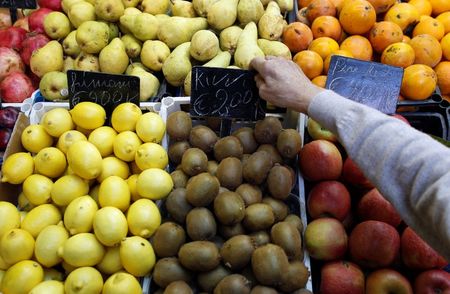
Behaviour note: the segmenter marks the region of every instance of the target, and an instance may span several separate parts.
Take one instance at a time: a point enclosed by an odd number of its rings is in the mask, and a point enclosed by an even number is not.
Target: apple
[[[333,217],[341,221],[345,219],[349,213],[351,206],[350,194],[345,186],[340,181],[323,181],[315,185],[311,190],[308,196],[307,205],[308,212],[312,219],[316,219],[322,217]]]
[[[345,182],[357,187],[370,189],[374,187],[372,183],[366,178],[360,169],[353,160],[349,157],[347,157],[344,162],[343,164],[342,175],[342,180]]]
[[[370,220],[362,222],[356,225],[352,231],[349,238],[349,249],[350,255],[353,261],[362,267],[373,268],[385,267],[391,265],[399,253],[400,245],[400,237],[396,229],[392,226],[383,222]]]
[[[33,88],[32,83],[28,76],[22,72],[13,72],[4,79],[0,84],[0,96],[3,102],[10,103],[22,103],[26,98],[30,98],[35,89]]]
[[[402,260],[404,264],[408,267],[412,269],[425,270],[444,267],[447,263],[445,259],[441,256],[422,239],[409,227],[403,231],[401,238],[401,246]]]
[[[25,69],[25,67],[22,61],[20,56],[15,50],[8,48],[4,47],[0,47],[0,82],[10,74],[17,71],[23,72]]]
[[[327,129],[322,127],[318,122],[309,117],[307,123],[307,130],[309,135],[315,140],[324,139],[322,140],[327,140],[333,142],[337,142],[337,137],[332,132]]]
[[[417,276],[414,282],[414,293],[421,294],[450,293],[450,273],[443,270],[433,269],[435,270],[428,270],[421,273]]]
[[[41,33],[45,33],[44,26],[44,20],[47,15],[52,12],[52,10],[47,8],[39,8],[31,13],[28,18],[28,22],[30,31],[32,32]]]
[[[365,288],[365,278],[363,273],[359,267],[355,264],[351,262],[345,261],[332,261],[334,262],[329,262],[323,265],[321,269],[320,286],[320,294],[364,294]]]
[[[389,201],[384,198],[376,188],[374,188],[366,193],[360,200],[357,207],[357,213],[358,217],[362,220],[375,220],[385,222],[395,227],[396,227],[401,223],[402,219],[393,206]]]
[[[312,181],[331,180],[335,180],[340,177],[342,170],[342,157],[340,152],[334,144],[326,140],[314,140],[304,145],[304,146],[299,153],[299,167],[304,177],[308,180]]]
[[[410,283],[403,275],[396,271],[392,269],[381,269],[373,272],[368,275],[366,281],[366,294],[402,294],[414,294]]]
[[[31,33],[33,34],[28,34],[28,35],[25,39],[22,44],[23,47],[20,53],[20,55],[23,61],[26,65],[29,65],[30,63],[31,56],[34,51],[46,45],[50,40],[46,35],[42,34]]]
[[[42,7],[50,9],[54,11],[62,11],[61,2],[61,0],[38,0],[38,3],[39,7]]]
[[[348,240],[346,231],[341,222],[333,218],[318,218],[320,219],[313,220],[306,228],[304,236],[305,242],[305,246],[311,257],[315,258],[315,259],[328,261],[342,258],[346,252]]]

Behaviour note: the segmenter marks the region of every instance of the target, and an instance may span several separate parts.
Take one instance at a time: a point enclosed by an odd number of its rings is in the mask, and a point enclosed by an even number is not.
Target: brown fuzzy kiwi
[[[242,269],[247,266],[251,259],[252,254],[255,249],[255,246],[251,238],[247,235],[237,235],[227,240],[223,245],[220,252],[224,265],[234,271]]]
[[[242,166],[241,161],[237,158],[233,157],[229,157],[222,160],[219,164],[217,168],[216,175],[220,182],[221,186],[225,187],[230,190],[234,190],[241,184],[243,180],[242,171]]]
[[[166,130],[171,139],[173,139],[177,141],[188,140],[192,127],[192,121],[188,113],[181,111],[176,111],[172,113],[167,117],[166,126]]]
[[[244,226],[241,224],[243,223],[239,223],[229,226],[219,224],[219,232],[222,237],[226,239],[232,238],[233,236],[245,234],[246,232]]]
[[[293,223],[300,233],[302,234],[304,226],[303,227],[303,223],[299,216],[294,214],[289,214],[284,220],[284,221]]]
[[[214,290],[213,294],[249,294],[251,289],[250,284],[250,283],[244,276],[237,274],[233,274],[224,278],[219,282]]]
[[[238,138],[241,143],[243,147],[243,153],[246,154],[250,154],[254,152],[258,146],[258,144],[254,136],[254,132],[252,128],[248,127],[242,127],[232,133],[232,135]]]
[[[252,240],[256,247],[259,247],[267,244],[271,241],[269,233],[267,233],[267,231],[262,230],[260,231],[254,232],[249,235],[252,239]]]
[[[207,171],[208,158],[206,154],[201,149],[197,148],[190,148],[184,152],[182,158],[181,163],[181,167],[184,173],[190,176],[194,176],[203,172]]]
[[[257,185],[261,185],[265,181],[268,174],[273,165],[271,158],[267,154],[266,152],[261,151],[253,153],[244,163],[243,166],[243,178],[249,183]]]
[[[258,285],[254,287],[253,287],[250,293],[251,294],[278,294],[278,291],[273,288],[269,287],[261,286],[262,285]]]
[[[240,159],[242,157],[243,153],[243,147],[239,139],[233,136],[227,136],[220,139],[215,143],[214,148],[214,155],[215,159],[219,162],[225,158],[230,157],[235,157]]]
[[[212,270],[207,272],[197,274],[197,281],[199,285],[202,290],[208,292],[212,292],[219,282],[225,277],[231,275],[231,271],[221,264]]]
[[[292,159],[296,157],[301,148],[302,144],[302,139],[298,131],[294,129],[285,129],[278,135],[276,147],[278,151],[282,157],[288,159]]]
[[[192,241],[194,242],[185,243],[180,249],[178,254],[180,262],[183,266],[189,270],[196,271],[204,272],[209,271],[215,268],[219,265],[220,261],[220,256],[219,251],[217,247],[213,242],[207,241]]]
[[[279,289],[285,292],[293,292],[300,289],[305,287],[307,283],[310,274],[307,268],[302,261],[294,261],[289,264],[287,272],[286,271],[282,277],[281,282]]]
[[[283,249],[290,260],[303,260],[302,240],[300,233],[292,222],[279,222],[272,226],[271,231],[271,239],[273,243],[283,248]]]
[[[170,283],[179,280],[189,282],[192,277],[191,273],[180,264],[178,258],[174,257],[170,257],[166,258],[163,258],[157,261],[155,265],[153,270],[152,277],[153,281],[159,286],[163,288],[167,287]]]
[[[282,279],[289,267],[288,259],[283,249],[277,245],[271,244],[267,244],[256,249],[253,253],[251,262],[254,275],[260,284],[270,286],[275,286],[281,285]]]
[[[186,198],[188,202],[192,205],[197,207],[202,206],[206,206],[210,204],[215,198],[218,194],[220,185],[219,180],[215,177],[206,172],[193,176],[188,182],[186,188]]]
[[[275,216],[275,222],[279,222],[284,220],[287,216],[289,212],[289,208],[284,201],[267,196],[262,199],[262,203],[265,203],[271,206],[273,212]]]
[[[275,144],[277,140],[278,136],[282,129],[282,125],[278,118],[271,116],[266,116],[263,120],[259,120],[255,125],[254,131],[254,135],[256,140],[259,144]]]
[[[167,286],[163,293],[164,294],[192,294],[194,293],[190,286],[185,282],[183,281],[174,281]]]
[[[266,181],[268,190],[273,197],[278,199],[285,200],[289,195],[291,191],[293,186],[291,173],[285,166],[276,165],[272,167],[269,173]]]
[[[263,144],[258,147],[257,151],[262,151],[267,152],[272,160],[273,164],[281,164],[283,163],[283,159],[276,148],[272,145],[268,144]]]
[[[254,231],[264,230],[272,226],[275,220],[275,217],[272,208],[268,204],[262,203],[257,203],[251,205],[246,208],[245,212],[245,216],[243,222],[244,227],[249,230]]]
[[[171,162],[177,165],[181,163],[182,157],[185,151],[189,149],[191,147],[188,141],[181,141],[177,142],[171,143],[168,149],[168,156]]]
[[[219,139],[215,132],[208,127],[206,126],[200,125],[192,128],[189,139],[191,146],[196,147],[202,150],[206,153],[210,153],[213,149],[215,144],[218,140]]]
[[[239,194],[235,192],[223,192],[217,196],[214,200],[214,213],[219,222],[225,225],[233,225],[240,222],[244,219],[245,215],[245,204]]]
[[[207,172],[214,176],[216,176],[217,169],[218,167],[218,163],[214,160],[210,160],[209,162],[208,160],[207,171]]]
[[[213,238],[216,234],[217,229],[217,225],[213,215],[207,208],[200,207],[202,208],[195,208],[191,210],[188,214],[186,218],[186,230],[188,235],[191,239],[195,241],[200,240],[209,240]]]
[[[158,257],[169,257],[176,256],[180,248],[185,242],[186,238],[186,234],[183,228],[179,225],[173,222],[166,222],[159,226],[154,235],[152,240],[153,246],[155,253]]]
[[[180,169],[181,170],[176,170],[174,171],[170,174],[174,185],[174,189],[181,188],[185,188],[188,180],[188,176]]]
[[[180,224],[184,224],[186,216],[193,207],[188,202],[186,198],[186,188],[176,188],[169,194],[165,201],[165,205],[167,210],[172,218]]]
[[[262,192],[259,186],[253,185],[246,183],[239,185],[235,191],[236,192],[241,196],[245,203],[246,207],[252,204],[261,202],[262,200]]]

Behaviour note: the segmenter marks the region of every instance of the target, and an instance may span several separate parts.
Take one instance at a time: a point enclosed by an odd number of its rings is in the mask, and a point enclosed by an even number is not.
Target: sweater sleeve
[[[450,262],[450,149],[436,141],[429,136],[409,126],[398,119],[390,117],[376,110],[345,98],[327,89],[314,97],[308,109],[308,114],[326,128],[336,134],[340,142],[365,175],[393,205],[406,223],[418,233],[424,240]]]

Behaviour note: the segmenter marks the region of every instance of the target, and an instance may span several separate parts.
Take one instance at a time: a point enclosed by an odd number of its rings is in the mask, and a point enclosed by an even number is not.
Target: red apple
[[[38,3],[39,7],[42,7],[50,9],[54,11],[61,11],[62,9],[61,4],[61,0],[38,0]]]
[[[28,16],[27,16],[20,18],[14,22],[13,26],[15,27],[19,27],[29,32]]]
[[[29,33],[23,42],[22,45],[23,47],[20,53],[20,55],[23,61],[26,65],[29,65],[31,56],[34,51],[42,47],[47,44],[50,40],[46,35],[42,34]]]
[[[419,294],[434,294],[439,293],[446,294],[450,293],[450,273],[443,270],[439,270],[431,270],[425,271],[419,274],[416,278],[414,282],[414,293]]]
[[[447,263],[445,259],[441,256],[422,239],[409,227],[403,231],[401,238],[401,250],[403,263],[408,267],[412,269],[425,270],[444,267]]]
[[[22,103],[26,98],[30,98],[35,89],[33,87],[30,79],[24,73],[20,72],[14,72],[7,76],[0,84],[0,96],[3,102],[10,103]]]
[[[396,227],[400,224],[402,220],[400,216],[395,209],[392,204],[383,197],[376,188],[374,188],[366,193],[360,200],[357,207],[357,211],[358,217],[362,220],[375,220],[385,222],[395,227]]]
[[[325,128],[324,128],[317,122],[311,118],[308,118],[307,126],[308,134],[315,140],[324,139],[322,140],[327,140],[333,142],[337,142],[337,137],[332,132]]]
[[[305,246],[311,256],[319,260],[334,260],[342,258],[346,252],[347,248],[347,234],[341,222],[333,218],[320,218],[312,221],[306,228],[304,237],[305,241]]]
[[[365,288],[365,278],[363,273],[359,267],[355,264],[347,261],[336,261],[332,262],[329,262],[322,266],[321,270],[320,285],[320,294],[364,294]]]
[[[391,265],[399,253],[400,245],[400,237],[396,229],[392,226],[386,223],[378,221],[366,221],[358,224],[351,232],[349,240],[349,249],[352,260],[362,267],[373,268],[385,267]]]
[[[0,8],[0,29],[2,29],[10,27],[12,24],[11,19],[10,12],[8,8]]]
[[[403,275],[396,271],[391,269],[380,269],[369,274],[366,280],[366,294],[413,294],[411,285],[407,279]]]
[[[332,143],[326,140],[315,140],[307,144],[306,143],[299,153],[299,166],[303,175],[306,179],[311,181],[330,180],[334,180],[338,179],[342,171],[342,157],[337,147]]]
[[[31,13],[28,18],[29,28],[31,32],[41,33],[45,33],[44,26],[44,21],[45,17],[53,10],[46,8],[39,8]]]
[[[353,160],[349,157],[347,157],[343,163],[342,176],[343,181],[348,183],[357,187],[370,189],[374,187],[372,183],[366,178],[360,169]]]
[[[12,49],[4,47],[0,47],[0,81],[2,81],[7,76],[13,72],[20,71],[18,72],[23,72],[25,68],[20,56],[17,52]]]
[[[333,217],[342,222],[347,216],[351,207],[351,202],[350,195],[346,187],[341,182],[335,181],[324,181],[315,185],[309,193],[307,204],[308,212],[313,220],[322,217]]]
[[[0,47],[5,47],[13,49],[17,51],[19,51],[22,47],[22,43],[26,36],[27,31],[21,28],[17,27],[8,27],[10,28],[0,30]]]

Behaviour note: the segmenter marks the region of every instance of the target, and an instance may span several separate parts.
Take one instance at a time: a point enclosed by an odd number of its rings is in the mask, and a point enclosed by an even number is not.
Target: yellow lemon
[[[155,143],[145,143],[140,145],[136,152],[135,157],[135,161],[138,167],[142,170],[152,168],[156,168],[165,169],[168,163],[168,157],[167,153],[164,148],[160,145]]]
[[[104,157],[108,156],[113,153],[113,143],[117,133],[114,129],[108,126],[102,126],[92,131],[89,136],[88,141],[95,145],[99,151],[103,158]]]
[[[133,161],[130,163],[131,173],[134,174],[140,174],[142,171],[137,165],[135,161]]]
[[[66,131],[74,129],[75,125],[74,124],[71,116],[68,110],[63,108],[54,108],[45,113],[42,118],[40,123],[48,134],[56,138],[62,135]]]
[[[142,294],[142,289],[139,282],[135,277],[128,273],[123,272],[119,272],[114,274],[108,278],[105,282],[103,289],[102,294],[120,294],[124,293],[133,294]]]
[[[74,266],[73,266],[69,264],[63,260],[61,263],[62,266],[64,270],[64,272],[66,276],[76,269],[79,268]]]
[[[58,250],[66,241],[70,237],[67,231],[64,227],[57,225],[50,225],[43,229],[40,233],[36,239],[35,246],[35,256],[37,261],[44,266],[48,268],[52,267],[60,263],[62,259],[58,254]]]
[[[69,147],[74,143],[80,141],[87,141],[87,137],[82,133],[76,130],[70,130],[65,132],[59,137],[57,142],[56,147],[60,150],[65,154],[66,154]]]
[[[0,270],[0,290],[1,288],[2,281],[5,273],[5,270]]]
[[[87,130],[89,129],[85,129],[79,126],[76,126],[76,130],[82,133],[86,136],[88,137],[93,130],[91,129]]]
[[[124,103],[118,105],[113,111],[111,117],[111,124],[114,129],[118,132],[129,131],[134,131],[136,128],[136,124],[139,118],[141,117],[142,113],[141,109],[137,105],[133,103],[128,102]]]
[[[30,153],[23,152],[19,152],[13,154],[6,158],[2,166],[2,177],[1,182],[7,182],[13,184],[21,184],[27,177],[33,173],[34,169],[34,162],[32,157]]]
[[[142,143],[136,133],[129,131],[125,131],[120,133],[115,137],[113,145],[113,151],[115,156],[123,161],[130,162],[134,160],[136,151],[141,144]]]
[[[50,225],[54,225],[58,224],[61,220],[61,213],[55,205],[51,204],[43,204],[38,206],[37,206],[28,212],[21,224],[21,228],[27,231],[35,238],[37,237],[42,230],[46,227]]]
[[[25,211],[25,212],[29,211],[36,206],[32,204],[31,204],[28,199],[27,199],[23,193],[24,192],[21,192],[18,197],[18,209],[21,211]],[[22,215],[21,218],[21,223],[23,219],[22,220]],[[0,236],[1,238],[1,233]]]
[[[89,191],[89,186],[87,181],[76,175],[65,175],[58,179],[53,185],[51,193],[51,196],[54,203],[60,206],[66,206],[74,199],[81,196],[87,195]]]
[[[22,222],[26,215],[27,215],[28,211],[19,211],[21,222]]]
[[[15,264],[8,269],[5,274],[3,278],[0,291],[6,294],[18,294],[29,293],[29,291],[43,280],[43,270],[41,266],[36,262],[31,260],[24,260]]]
[[[121,242],[120,249],[120,255],[123,266],[127,272],[137,277],[141,277],[147,275],[153,269],[155,262],[155,255],[152,246],[149,241],[141,237],[137,236],[131,236],[133,237],[128,237]]]
[[[0,241],[0,252],[4,261],[8,264],[14,264],[22,260],[31,259],[34,251],[35,241],[31,234],[26,231],[22,229],[11,229],[3,235]]]
[[[90,266],[94,266],[100,262],[103,258],[105,251],[104,247],[97,239],[94,234],[90,233],[81,233],[70,237],[63,245],[63,246],[59,248],[58,253],[64,260],[64,261],[73,266],[77,267]]]
[[[97,177],[97,181],[101,183],[102,181],[108,177],[113,175],[118,176],[124,179],[128,178],[129,174],[129,167],[127,163],[113,156],[103,158],[102,163],[102,173]]]
[[[28,177],[24,181],[22,186],[24,195],[33,205],[40,205],[45,203],[49,203],[51,200],[51,192],[53,184],[52,180],[45,176],[37,174],[33,174]]]
[[[11,266],[5,262],[2,257],[0,253],[0,270],[6,270]],[[0,284],[0,292],[1,290],[1,282]]]
[[[163,198],[167,196],[171,191],[173,187],[173,182],[171,176],[166,171],[159,169],[155,168],[151,168],[143,171],[139,176],[137,182],[137,187],[139,195],[143,197],[148,198],[154,200],[158,200]]]
[[[116,246],[112,247],[107,247],[106,250],[105,254],[101,262],[96,266],[103,274],[110,275],[115,273],[119,271],[123,268],[120,258],[120,248],[119,246]]]
[[[92,228],[94,217],[98,209],[98,206],[94,199],[90,196],[82,196],[73,200],[66,208],[64,215],[64,225],[71,235],[90,232]]]
[[[52,146],[53,142],[53,137],[47,133],[42,125],[28,125],[23,131],[21,135],[21,142],[23,147],[28,151],[35,153],[39,152],[43,148]]]
[[[149,238],[161,224],[161,217],[160,212],[158,208],[152,200],[146,199],[139,199],[130,206],[127,212],[127,220],[129,229],[133,235],[140,236],[144,238]]]
[[[130,204],[130,192],[127,184],[125,180],[117,176],[110,176],[103,181],[100,185],[99,192],[99,202],[101,207],[112,206],[117,208],[124,212],[127,210]]]
[[[141,198],[137,190],[137,184],[138,174],[132,174],[126,181],[127,183],[130,191],[131,199],[132,201],[136,201]]]
[[[77,175],[85,179],[94,179],[100,175],[102,170],[102,157],[100,153],[96,147],[91,143],[87,141],[78,141],[73,144],[67,151],[67,160],[70,167]]]
[[[110,207],[104,207],[100,209],[96,212],[94,217],[93,224],[94,233],[97,238],[103,245],[108,246],[114,246],[120,243],[121,240],[127,236],[128,229],[127,220],[125,216],[122,211],[115,207],[108,206]]]
[[[63,273],[53,268],[44,268],[44,281],[52,280],[57,281],[62,281],[64,280],[64,276]]]
[[[99,185],[95,185],[90,188],[89,192],[89,196],[91,196],[97,204],[98,205],[99,205],[98,196],[100,185],[98,184]]]
[[[38,152],[34,159],[36,173],[38,173],[51,178],[56,178],[61,176],[64,172],[67,166],[66,158],[64,153],[57,148],[53,147],[47,147]]]
[[[70,109],[70,113],[75,124],[87,130],[95,129],[100,127],[104,124],[106,117],[106,113],[104,109],[101,105],[92,102],[88,102],[84,101],[86,102],[81,102],[75,105],[71,111]]]
[[[103,280],[102,276],[99,271],[92,267],[82,267],[72,271],[66,279],[64,287],[66,294],[88,294],[101,293],[103,286]]]
[[[165,133],[165,126],[164,122],[161,117],[157,113],[149,112],[142,115],[138,120],[136,124],[136,132],[139,137],[142,141],[147,142],[160,143]]]
[[[0,214],[1,218],[0,225],[0,239],[3,235],[3,234],[11,229],[19,228],[20,227],[21,221],[19,212],[15,206],[9,202],[4,201],[0,201]]]
[[[64,294],[64,284],[60,281],[48,280],[50,281],[44,281],[35,286],[29,293],[30,294],[50,294],[48,293],[55,294]]]

